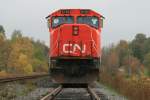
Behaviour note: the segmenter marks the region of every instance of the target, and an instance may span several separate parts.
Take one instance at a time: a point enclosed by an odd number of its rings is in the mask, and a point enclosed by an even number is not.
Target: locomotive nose
[[[92,57],[94,53],[93,52],[93,42],[94,40],[92,35],[93,31],[92,30],[88,25],[76,24],[67,24],[65,25],[64,23],[64,25],[60,27],[59,36],[61,40],[60,40],[59,44],[60,48],[60,54],[63,56],[78,56],[76,57],[84,56],[82,57],[87,56]]]

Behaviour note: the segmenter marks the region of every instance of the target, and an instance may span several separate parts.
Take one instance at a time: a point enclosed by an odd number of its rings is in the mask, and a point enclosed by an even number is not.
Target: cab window
[[[55,28],[63,24],[70,24],[74,23],[74,17],[72,16],[59,16],[55,17],[56,16],[52,17],[52,28]]]
[[[91,26],[95,28],[99,28],[99,18],[95,16],[81,16],[77,17],[77,23],[82,24],[86,24]]]

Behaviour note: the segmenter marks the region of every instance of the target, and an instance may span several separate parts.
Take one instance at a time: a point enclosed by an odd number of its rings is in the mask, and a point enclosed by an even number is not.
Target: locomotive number
[[[78,51],[82,51],[80,52],[85,53],[86,49],[86,45],[84,45],[86,44],[82,45],[82,47],[78,44],[64,44],[63,47],[63,52],[66,53],[72,53],[73,54],[77,52]]]

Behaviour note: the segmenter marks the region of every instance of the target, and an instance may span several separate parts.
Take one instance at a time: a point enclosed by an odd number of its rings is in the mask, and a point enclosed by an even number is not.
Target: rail
[[[62,86],[60,86],[57,88],[49,92],[47,95],[40,99],[41,100],[55,100],[56,99],[58,94],[64,89],[65,89],[64,86],[60,85]],[[101,97],[102,96],[99,96],[93,89],[92,91],[92,87],[91,89],[89,86],[85,88],[89,94],[89,95],[91,99],[92,100],[102,100]],[[74,87],[73,86],[73,88],[74,88]],[[59,97],[59,99],[60,99],[60,98]]]
[[[87,90],[91,96],[91,99],[94,100],[101,100],[100,97],[95,93],[97,92],[95,92],[89,87],[88,86]]]
[[[45,96],[41,99],[39,100],[52,100],[62,91],[63,87],[61,86],[60,86],[54,90],[47,95]]]
[[[16,81],[22,80],[33,79],[43,77],[49,76],[49,74],[39,74],[41,75],[37,74],[39,75],[35,75],[23,76],[12,77],[4,78],[0,78],[0,84],[3,83],[11,82]]]

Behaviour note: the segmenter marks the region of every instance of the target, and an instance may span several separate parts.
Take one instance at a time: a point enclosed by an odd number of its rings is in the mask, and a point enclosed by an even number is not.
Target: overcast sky
[[[15,28],[16,29],[21,30],[25,36],[29,36],[34,38],[35,39],[39,39],[45,41],[46,44],[49,44],[49,33],[47,28],[47,24],[45,18],[47,15],[56,10],[63,8],[85,8],[92,9],[96,11],[106,17],[104,27],[102,31],[102,41],[103,45],[107,45],[111,43],[117,43],[120,39],[131,40],[133,39],[136,33],[144,33],[148,36],[150,36],[150,0],[0,0],[0,25],[3,25],[6,31],[7,36],[10,37]]]

